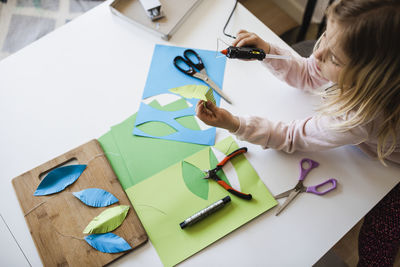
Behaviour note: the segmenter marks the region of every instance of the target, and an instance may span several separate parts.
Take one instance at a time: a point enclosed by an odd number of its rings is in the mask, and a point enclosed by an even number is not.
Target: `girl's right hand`
[[[254,33],[249,32],[245,30],[240,30],[237,34],[237,36],[235,40],[232,44],[233,46],[244,47],[242,46],[253,47],[263,49],[265,53],[269,54],[270,50],[270,46],[269,44]]]
[[[206,101],[200,100],[196,107],[196,114],[198,118],[208,125],[223,128],[233,132],[237,131],[239,127],[240,123],[239,119],[226,110],[218,107],[210,101]]]

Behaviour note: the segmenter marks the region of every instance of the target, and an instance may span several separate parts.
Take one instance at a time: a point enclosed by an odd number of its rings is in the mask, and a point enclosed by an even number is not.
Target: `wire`
[[[225,32],[226,28],[229,23],[232,16],[236,8],[238,1],[239,0],[236,0],[235,3],[235,4],[232,10],[226,23],[223,29],[223,34],[231,38],[236,39],[236,37],[232,35],[228,34]]]

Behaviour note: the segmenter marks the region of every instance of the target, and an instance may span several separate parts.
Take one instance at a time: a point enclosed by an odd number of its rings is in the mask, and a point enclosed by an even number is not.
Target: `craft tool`
[[[179,70],[184,73],[190,76],[194,77],[203,81],[207,84],[221,96],[224,100],[230,104],[232,104],[232,102],[227,95],[222,92],[222,91],[215,82],[211,80],[206,71],[205,67],[201,58],[195,51],[191,49],[184,50],[184,57],[180,56],[176,56],[173,61],[174,66]],[[197,63],[196,63],[191,60],[195,58]]]
[[[201,220],[205,218],[223,207],[232,200],[231,199],[228,195],[222,199],[215,202],[209,206],[201,210],[182,222],[181,224],[180,222],[180,227],[183,229],[188,226],[192,225]]]
[[[225,55],[229,58],[248,59],[256,59],[261,61],[262,60],[266,58],[283,59],[290,59],[290,57],[288,56],[280,55],[266,54],[262,49],[251,47],[239,47],[229,46],[228,48],[221,51],[220,52]]]
[[[247,148],[245,146],[234,151],[228,155],[220,162],[217,165],[215,169],[204,171],[208,174],[207,175],[204,179],[211,179],[215,181],[226,190],[234,195],[243,199],[249,200],[253,199],[251,194],[245,194],[241,192],[234,189],[224,181],[218,177],[217,172],[222,169],[223,166],[230,160],[236,156],[241,154],[247,152]]]
[[[303,183],[306,177],[311,170],[319,166],[319,163],[310,159],[305,158],[300,161],[300,175],[299,180],[295,187],[289,190],[275,196],[275,199],[279,199],[284,197],[288,197],[287,198],[283,205],[278,208],[276,215],[277,216],[286,208],[288,204],[292,202],[295,197],[300,193],[305,192],[314,194],[319,195],[324,195],[329,192],[333,190],[337,187],[337,183],[336,179],[332,178],[327,180],[320,184],[313,186],[308,187],[303,185]],[[329,188],[324,191],[318,191],[318,189],[329,183],[333,184]]]

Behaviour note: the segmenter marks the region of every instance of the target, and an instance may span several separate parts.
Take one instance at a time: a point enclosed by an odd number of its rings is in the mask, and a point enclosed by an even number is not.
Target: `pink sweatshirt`
[[[359,126],[345,132],[340,132],[330,129],[329,126],[345,120],[345,117],[333,117],[316,115],[299,120],[295,120],[290,122],[273,122],[268,119],[254,116],[249,118],[239,117],[240,123],[238,130],[234,133],[239,139],[260,145],[264,148],[271,148],[291,153],[295,151],[319,151],[346,145],[356,145],[368,155],[376,158],[377,154],[377,137],[376,132],[372,130],[374,122]],[[271,45],[271,54],[286,55],[290,55],[291,60],[265,59],[262,64],[268,68],[273,74],[290,85],[305,90],[314,90],[329,82],[321,76],[316,64],[315,58],[311,55],[309,58],[295,57],[290,52]],[[393,162],[400,163],[400,145],[397,144],[396,150],[386,159]],[[400,137],[400,133],[396,136]]]

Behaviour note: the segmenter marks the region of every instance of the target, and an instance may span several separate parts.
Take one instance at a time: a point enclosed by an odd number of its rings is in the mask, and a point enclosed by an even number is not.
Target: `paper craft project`
[[[98,139],[109,161],[123,188],[126,189],[148,178],[166,168],[203,149],[206,146],[190,143],[188,143],[136,136],[131,134],[132,127],[135,123],[137,113],[122,122],[110,129],[112,130]],[[155,100],[148,105],[164,110],[177,110],[188,107],[187,103],[184,99],[180,99],[167,105],[162,106]],[[169,131],[163,123],[154,122],[138,126],[144,131],[151,133],[156,133],[158,132],[162,134]],[[186,127],[193,128],[197,125],[194,117],[189,117],[180,122]]]
[[[177,264],[271,208],[278,204],[258,176],[256,172],[243,154],[235,157],[231,161],[239,180],[241,190],[252,194],[253,198],[251,201],[241,199],[229,193],[216,183],[208,183],[209,188],[207,198],[203,192],[199,194],[188,188],[183,168],[187,168],[183,162],[190,164],[201,170],[212,168],[216,165],[211,166],[210,156],[213,152],[209,146],[202,150],[167,168],[147,179],[127,189],[126,192],[143,224],[150,239],[165,266],[172,266]],[[228,195],[231,195],[232,203],[216,213],[193,225],[183,231],[178,224],[197,211]],[[218,144],[214,147],[226,155],[238,148],[231,136]]]
[[[65,166],[57,168],[48,173],[42,180],[35,191],[34,196],[40,196],[52,194],[62,191],[77,180],[85,169],[87,165],[68,165],[70,166]]]
[[[102,212],[89,223],[82,233],[87,234],[97,234],[106,233],[112,231],[120,226],[124,220],[129,210],[129,206],[124,205],[120,205],[120,206],[109,208]]]
[[[170,140],[173,140],[206,145],[213,145],[215,141],[215,128],[211,128],[206,130],[194,130],[184,127],[176,121],[179,118],[195,115],[195,107],[198,99],[187,99],[191,106],[181,110],[171,112],[161,111],[142,102],[140,106],[133,131],[134,135]],[[149,72],[143,94],[143,99],[167,93],[169,89],[175,88],[188,85],[199,85],[204,86],[205,84],[199,80],[182,73],[175,68],[173,64],[173,59],[178,55],[182,55],[186,48],[161,45],[156,45],[154,51],[152,60]],[[226,58],[215,58],[215,51],[195,49],[202,59],[210,78],[221,88],[223,80]],[[163,136],[159,135],[153,135],[140,130],[138,126],[152,121],[156,121],[164,123],[173,128],[175,132]],[[220,99],[220,95],[214,94],[216,104],[219,105]]]
[[[112,233],[106,233],[104,234],[95,234],[89,235],[84,238],[87,243],[95,249],[105,253],[117,253],[125,251],[132,249],[132,247],[122,238]]]
[[[179,87],[170,89],[169,91],[171,92],[179,95],[186,98],[193,98],[202,100],[206,101],[210,101],[216,104],[212,89],[207,86],[201,85],[187,85]]]
[[[85,204],[92,207],[103,207],[111,205],[117,202],[118,202],[118,200],[115,196],[108,192],[102,189],[96,188],[91,188],[76,192],[71,193]]]

